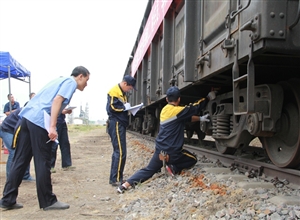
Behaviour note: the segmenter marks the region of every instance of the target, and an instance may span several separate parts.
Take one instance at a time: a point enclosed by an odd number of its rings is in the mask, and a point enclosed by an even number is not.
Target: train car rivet
[[[279,36],[284,36],[284,33],[281,29],[279,32]]]
[[[285,17],[284,13],[281,13],[280,12],[279,17],[283,19]]]

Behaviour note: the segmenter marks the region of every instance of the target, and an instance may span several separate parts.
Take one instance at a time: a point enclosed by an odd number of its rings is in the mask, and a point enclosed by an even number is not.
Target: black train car
[[[128,95],[132,106],[143,102],[144,106],[135,116],[131,116],[131,128],[144,134],[156,136],[159,128],[159,112],[166,103],[165,98],[166,90],[172,85],[179,86],[182,95],[181,104],[187,104],[207,95],[212,88],[219,90],[216,100],[210,102],[202,114],[209,113],[212,119],[210,123],[201,123],[201,130],[215,139],[216,146],[220,152],[230,154],[235,153],[236,149],[248,145],[254,138],[258,137],[272,162],[279,167],[299,167],[300,163],[300,31],[300,0],[213,0],[149,0],[133,50],[124,74],[130,74],[136,78],[138,91]]]

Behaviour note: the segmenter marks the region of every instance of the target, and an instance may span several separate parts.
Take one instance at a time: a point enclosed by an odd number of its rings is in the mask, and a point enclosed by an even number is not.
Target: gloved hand
[[[130,103],[125,103],[124,106],[125,106],[125,110],[124,111],[128,110],[131,106]]]
[[[200,122],[210,122],[209,118],[208,120],[209,114],[207,114],[203,116],[200,116]]]
[[[207,96],[209,99],[210,100],[214,100],[216,97],[216,91],[213,91],[209,92]]]

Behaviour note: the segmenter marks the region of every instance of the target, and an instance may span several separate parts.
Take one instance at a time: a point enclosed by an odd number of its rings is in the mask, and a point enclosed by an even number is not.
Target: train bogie
[[[300,93],[299,89],[300,81],[300,2],[293,0],[266,0],[262,1],[240,0],[219,0],[215,1],[185,0],[176,0],[157,1],[149,0],[148,4],[136,43],[132,51],[133,58],[129,60],[125,73],[136,77],[138,90],[130,95],[129,100],[134,105],[143,102],[144,106],[131,121],[133,129],[145,134],[155,136],[159,131],[159,112],[166,103],[165,94],[167,89],[174,84],[181,90],[181,104],[185,105],[207,95],[211,89],[218,90],[218,97],[209,103],[206,108],[201,114],[210,113],[211,123],[202,122],[200,126],[201,130],[215,139],[216,146],[220,152],[232,154],[239,148],[247,145],[255,138],[259,138],[268,155],[274,164],[280,167],[296,167],[300,165],[299,159],[300,155]]]

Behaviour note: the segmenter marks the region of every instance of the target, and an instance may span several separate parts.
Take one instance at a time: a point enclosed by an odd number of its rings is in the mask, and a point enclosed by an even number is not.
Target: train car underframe
[[[299,137],[300,125],[299,117],[300,113],[300,98],[299,79],[294,79],[275,84],[268,84],[260,85],[255,87],[254,112],[246,114],[234,114],[232,97],[232,93],[221,94],[217,99],[209,103],[206,111],[212,115],[212,123],[208,124],[204,122],[201,123],[201,130],[206,133],[212,132],[212,136],[215,140],[216,146],[219,152],[226,154],[233,154],[237,148],[247,146],[255,137],[259,138],[269,157],[276,166],[281,167],[295,167],[299,166],[300,149],[299,145],[300,141]],[[244,110],[247,97],[247,89],[240,90],[240,107]]]
[[[271,161],[278,167],[286,167],[295,168],[299,166],[300,150],[300,79],[292,79],[276,84],[264,84],[255,86],[254,93],[254,113],[240,114],[234,112],[233,91],[219,95],[216,99],[208,103],[207,107],[202,114],[210,113],[211,118],[211,122],[200,122],[200,128],[202,132],[213,137],[218,151],[225,154],[234,154],[238,148],[246,147],[254,138],[258,137]],[[132,119],[131,126],[131,130],[147,135],[156,136],[159,130],[159,115],[160,111],[165,104],[163,99],[159,105],[148,106],[142,110]],[[244,110],[247,102],[247,88],[239,90],[239,107]],[[204,136],[198,134],[199,139],[204,139]]]

